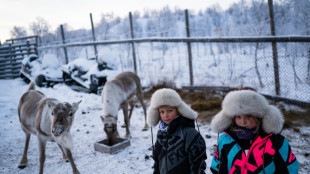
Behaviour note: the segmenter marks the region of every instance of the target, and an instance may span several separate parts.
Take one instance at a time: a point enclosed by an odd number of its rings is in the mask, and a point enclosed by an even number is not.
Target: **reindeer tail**
[[[33,90],[35,89],[35,83],[32,81],[31,81],[28,87],[28,90],[26,91]]]

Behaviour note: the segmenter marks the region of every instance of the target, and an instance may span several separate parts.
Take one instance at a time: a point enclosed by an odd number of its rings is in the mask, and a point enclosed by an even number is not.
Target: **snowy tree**
[[[299,34],[306,35],[310,35],[310,1],[308,0],[292,0],[293,3],[295,8],[294,8],[296,13],[295,14],[296,19],[298,23],[298,28],[301,29],[301,33]]]
[[[12,30],[11,28],[10,35],[13,39],[14,38],[27,36],[27,32],[25,27],[18,26],[14,26]]]
[[[102,39],[103,40],[107,40],[108,38],[108,32],[111,27],[112,27],[111,24],[110,24],[114,17],[114,14],[112,13],[105,13],[101,15],[101,18],[99,24],[95,27],[97,32],[95,33],[98,33],[98,38]]]
[[[159,24],[158,22],[159,28],[160,36],[164,37],[173,36],[175,34],[175,30],[173,29],[177,28],[175,26],[176,20],[174,20],[174,16],[173,13],[168,6],[165,6],[164,8],[160,10],[159,17]]]
[[[46,34],[50,33],[49,32],[50,25],[48,23],[43,17],[37,17],[35,22],[32,22],[30,25],[30,30],[31,30],[33,34],[37,35],[41,38]],[[44,42],[44,40],[41,40],[41,42]]]
[[[208,8],[205,13],[206,13],[206,16],[209,16],[211,19],[209,24],[212,26],[213,26],[214,30],[211,32],[213,32],[212,34],[217,36],[221,36],[222,34],[222,27],[221,29],[222,23],[222,16],[220,12],[220,9],[217,8],[217,6],[213,6],[212,8]]]
[[[248,27],[249,35],[259,36],[263,35],[267,35],[268,32],[269,34],[269,24],[268,7],[266,3],[264,3],[264,0],[252,0],[252,5],[248,12],[251,19],[251,20],[248,21]]]
[[[260,36],[269,35],[270,31],[269,23],[268,6],[266,0],[242,0],[237,3],[234,3],[231,7],[224,11],[217,5],[198,11],[198,15],[193,11],[189,11],[190,33],[192,37],[208,37],[251,36]],[[166,6],[159,10],[145,9],[143,13],[136,11],[132,12],[134,35],[136,38],[143,37],[185,37],[185,28],[180,27],[185,25],[184,9],[174,8]],[[277,35],[310,35],[310,0],[274,0],[274,12],[276,32]],[[95,26],[96,40],[103,40],[130,38],[129,22],[128,17],[122,19],[112,13],[103,13],[99,21]],[[49,32],[49,26],[46,20],[41,17],[37,17],[36,21],[30,24],[31,33],[39,35],[41,38],[45,35],[49,35],[44,38],[49,41],[53,40],[52,34],[56,41],[61,40],[57,30],[54,34]],[[72,29],[66,29],[66,39],[73,41],[89,41],[91,37],[91,30],[87,31],[78,29],[76,32]],[[21,28],[17,27],[11,31],[13,37],[24,35]]]
[[[109,36],[111,35],[111,31],[109,31],[110,30],[115,26],[121,22],[121,21],[120,17],[115,16],[114,13],[103,13],[101,16],[100,22],[95,26],[95,30],[98,36],[98,39],[105,40],[114,38],[112,37],[114,36]],[[112,32],[116,32],[114,31],[112,31]]]

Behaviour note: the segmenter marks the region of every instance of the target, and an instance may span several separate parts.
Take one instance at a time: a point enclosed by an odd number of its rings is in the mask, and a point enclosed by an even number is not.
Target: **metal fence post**
[[[92,30],[92,36],[94,43],[96,41],[95,32],[93,22],[92,13],[90,13],[90,17]],[[96,44],[94,44],[94,50],[96,59],[98,59],[98,53]]]
[[[134,41],[130,42],[132,43],[132,51],[133,55],[134,67],[134,71],[137,75],[137,68],[136,61],[135,48]],[[134,39],[133,27],[132,16],[131,12],[129,12],[129,18],[130,26],[131,38]]]
[[[194,84],[193,77],[192,59],[191,44],[188,40],[187,44],[188,56],[189,66],[190,82],[191,87]],[[190,37],[189,22],[188,15],[188,11],[186,8],[185,12],[185,16],[186,30],[186,36],[189,37]]]
[[[276,42],[272,42],[273,59],[274,71],[275,87],[276,95],[280,95],[280,89],[279,72],[278,58],[277,51],[277,47]],[[268,0],[268,4],[269,10],[270,19],[271,35],[274,36],[275,36],[275,28],[274,21],[273,6],[273,2],[272,0]]]
[[[60,25],[61,33],[63,44],[65,44],[65,37],[64,32],[63,25]],[[68,64],[68,58],[66,46],[64,46],[65,61],[67,61],[64,63]]]

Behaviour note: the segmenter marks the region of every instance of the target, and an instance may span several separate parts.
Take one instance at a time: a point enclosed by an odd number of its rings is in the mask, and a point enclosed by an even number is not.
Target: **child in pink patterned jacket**
[[[218,147],[212,161],[211,168],[212,173],[239,173],[243,174],[250,173],[279,173],[283,174],[288,173],[298,173],[299,163],[294,155],[286,138],[280,134],[284,123],[284,118],[280,111],[276,107],[269,105],[267,101],[263,96],[252,90],[241,90],[237,91],[232,91],[226,95],[222,103],[222,110],[211,120],[211,128],[219,133],[223,132],[218,141]]]

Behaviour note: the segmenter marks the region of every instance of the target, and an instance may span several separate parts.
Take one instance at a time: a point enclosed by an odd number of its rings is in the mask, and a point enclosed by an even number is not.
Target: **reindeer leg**
[[[132,101],[129,101],[129,108],[130,106],[129,113],[129,120],[128,124],[130,127],[130,121],[134,107],[134,101],[130,100]],[[126,126],[125,122],[122,126],[122,128],[125,128]]]
[[[77,168],[75,163],[74,162],[71,151],[69,150],[71,149],[64,148],[66,153],[66,155],[68,158],[70,162],[73,172],[73,174],[80,174],[80,173]]]
[[[28,162],[27,155],[28,148],[31,135],[30,133],[26,133],[24,130],[26,137],[24,149],[23,155],[19,165],[18,168],[22,169],[26,167]]]
[[[59,143],[58,145],[62,152],[63,158],[66,162],[70,162],[69,161],[61,145]]]
[[[129,113],[129,121],[130,123],[130,121],[134,107],[134,103],[135,105],[134,101],[131,100],[129,103],[130,110]],[[131,124],[129,124],[129,125],[130,125]]]
[[[126,100],[122,106],[124,118],[124,120],[126,127],[126,133],[125,137],[128,138],[130,138],[129,123],[130,125],[129,121],[128,112],[128,103]]]
[[[149,127],[146,121],[146,109],[145,104],[143,100],[143,95],[142,90],[138,92],[137,93],[137,97],[142,106],[144,112],[145,122],[144,128],[141,130],[144,131],[148,130]]]
[[[48,141],[44,138],[40,137],[40,135],[38,135],[38,140],[39,150],[40,158],[39,156],[40,164],[39,174],[43,174],[44,163],[45,161],[45,157],[46,141]]]
[[[126,128],[126,127],[125,113],[124,112],[125,112],[124,109],[124,107],[127,111],[126,112],[128,116],[128,104],[131,104],[127,102],[129,101],[127,101],[123,103],[122,102],[121,107],[123,111],[124,118],[124,124],[120,127],[125,128]]]
[[[115,132],[116,136],[115,137],[119,138],[120,137],[119,133],[117,129],[117,124],[116,126],[116,134]]]

